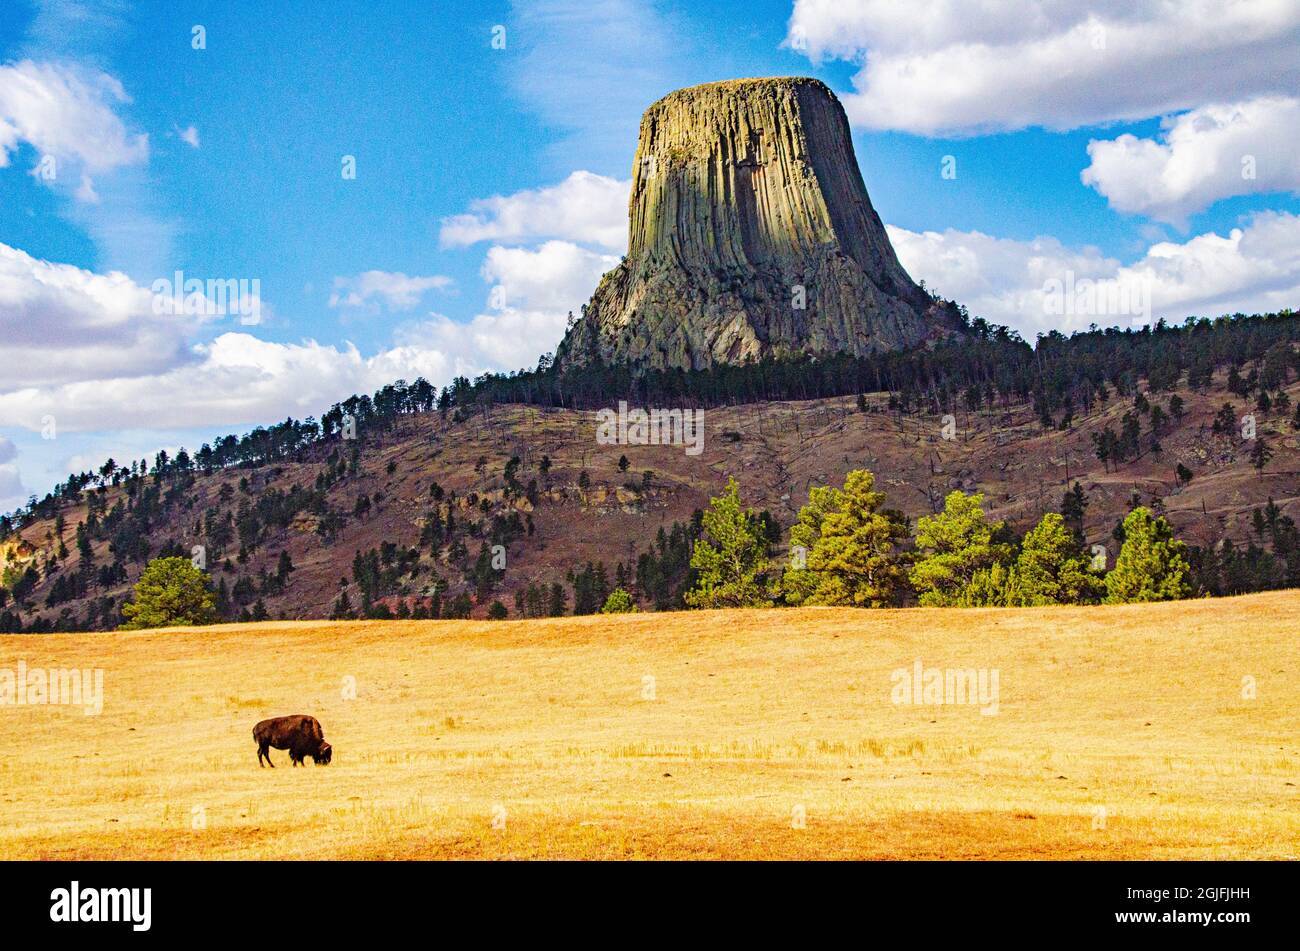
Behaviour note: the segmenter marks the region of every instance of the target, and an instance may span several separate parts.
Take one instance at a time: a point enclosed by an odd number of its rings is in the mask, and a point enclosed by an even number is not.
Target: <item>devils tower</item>
[[[643,116],[632,172],[628,253],[622,263],[603,277],[592,298],[557,350],[557,364],[573,366],[599,360],[655,368],[700,368],[797,353],[862,355],[911,346],[948,332],[956,325],[951,305],[937,303],[904,272],[865,190],[842,107],[826,85],[813,78],[786,77],[734,80],[681,89],[652,104]]]

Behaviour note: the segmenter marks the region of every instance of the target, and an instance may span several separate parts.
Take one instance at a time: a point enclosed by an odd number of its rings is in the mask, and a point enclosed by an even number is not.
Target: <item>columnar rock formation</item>
[[[649,367],[699,368],[797,352],[864,354],[913,345],[956,326],[951,306],[936,304],[902,269],[866,192],[856,161],[844,112],[831,91],[817,79],[793,77],[727,81],[678,90],[652,105],[643,116],[632,174],[628,254],[620,265],[603,277],[583,316],[570,330],[556,354],[560,365],[586,364],[594,358]]]

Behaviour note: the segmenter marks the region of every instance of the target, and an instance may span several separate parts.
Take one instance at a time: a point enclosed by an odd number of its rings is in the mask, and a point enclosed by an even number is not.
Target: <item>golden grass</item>
[[[1293,858],[1300,853],[1300,592],[1120,608],[863,611],[820,609],[688,613],[515,622],[287,622],[140,633],[1,637],[0,667],[103,667],[106,703],[97,718],[67,707],[0,706],[0,858]],[[999,715],[983,717],[975,706],[894,705],[889,674],[919,658],[929,667],[996,668],[1000,675]],[[259,769],[250,729],[259,718],[296,712],[316,714],[336,752],[333,766],[293,769],[281,751],[275,770]],[[356,699],[343,698],[344,678],[356,678]],[[1242,697],[1246,676],[1257,684],[1256,699]]]

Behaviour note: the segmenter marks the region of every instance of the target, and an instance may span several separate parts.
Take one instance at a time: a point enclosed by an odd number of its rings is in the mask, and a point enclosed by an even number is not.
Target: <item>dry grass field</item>
[[[688,613],[510,622],[291,622],[138,633],[0,637],[0,667],[103,667],[104,711],[96,717],[70,707],[0,705],[0,858],[910,858],[921,859],[1296,858],[1300,841],[1300,592],[1121,608],[864,611],[821,609]],[[998,670],[998,715],[984,716],[977,705],[895,705],[890,673],[920,659],[926,667]],[[281,751],[275,769],[259,769],[250,729],[260,718],[296,712],[316,714],[335,750],[332,766],[294,769]]]

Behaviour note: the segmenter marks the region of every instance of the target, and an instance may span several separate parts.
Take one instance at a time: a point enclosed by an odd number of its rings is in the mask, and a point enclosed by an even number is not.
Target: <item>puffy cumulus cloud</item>
[[[156,372],[188,361],[186,340],[204,318],[175,312],[170,300],[162,300],[120,272],[99,274],[70,265],[38,260],[18,249],[0,243],[0,366],[4,366],[0,389]]]
[[[1139,214],[1183,226],[1188,216],[1226,197],[1261,192],[1300,191],[1300,156],[1294,144],[1300,141],[1300,99],[1292,97],[1261,97],[1247,102],[1205,106],[1164,121],[1160,139],[1139,138],[1128,133],[1111,140],[1094,140],[1087,145],[1091,163],[1081,174],[1082,181],[1102,194],[1116,211]]]
[[[130,101],[119,81],[108,74],[68,64],[26,61],[0,66],[0,167],[9,165],[12,154],[21,143],[27,143],[40,153],[43,164],[36,168],[42,180],[58,183],[76,181],[74,195],[86,203],[99,200],[91,176],[120,167],[145,163],[149,151],[147,135],[130,133],[115,111],[117,107]]]
[[[425,276],[409,276],[400,272],[389,272],[370,270],[351,277],[335,277],[329,303],[330,308],[372,308],[381,301],[392,311],[412,310],[427,291],[445,289],[453,285],[453,279],[443,275]]]
[[[0,394],[0,424],[36,429],[43,414],[53,415],[61,432],[134,428],[180,428],[263,422],[288,415],[315,415],[336,399],[364,390],[377,381],[389,382],[409,370],[413,375],[439,369],[438,361],[416,353],[415,359],[397,360],[382,355],[367,360],[351,344],[338,349],[309,340],[294,345],[267,341],[246,333],[228,332],[205,344],[194,345],[192,363],[160,373],[127,377],[109,377],[55,385],[29,386]]]
[[[1142,324],[1160,317],[1175,323],[1188,316],[1216,317],[1226,313],[1274,312],[1293,305],[1300,296],[1300,216],[1269,212],[1255,215],[1244,227],[1232,229],[1227,236],[1207,232],[1183,242],[1161,242],[1151,245],[1142,258],[1127,266],[1090,248],[1072,249],[1049,237],[1020,242],[968,231],[916,232],[889,226],[888,231],[902,263],[912,276],[944,295],[966,305],[971,314],[1018,329],[1027,339],[1054,329],[1067,333],[1095,323],[1101,326]]]
[[[488,299],[496,309],[517,306],[561,312],[576,311],[590,297],[602,274],[619,264],[619,256],[591,251],[569,242],[554,240],[544,243],[535,249],[494,246],[489,249],[481,270],[482,276],[495,287]]]
[[[542,354],[553,351],[563,335],[566,323],[565,314],[554,311],[508,308],[498,312],[479,314],[466,323],[458,323],[437,314],[428,320],[404,326],[395,335],[399,351],[406,348],[431,349],[442,355],[448,372],[440,379],[445,383],[454,375],[474,376],[489,370],[505,371],[534,366]],[[431,382],[440,382],[434,376],[426,375]]]
[[[630,181],[622,181],[580,170],[572,173],[562,182],[553,186],[473,201],[467,213],[446,218],[441,221],[440,240],[443,246],[464,246],[484,241],[521,242],[532,239],[555,238],[621,251],[626,247]]]
[[[536,363],[539,354],[554,348],[565,328],[563,314],[508,309],[499,313],[478,315],[466,324],[437,315],[398,328],[393,346],[364,357],[354,345],[329,346],[310,339],[297,343],[270,342],[243,332],[226,332],[208,343],[193,346],[191,363],[154,374],[86,380],[55,385],[29,385],[0,391],[0,425],[39,430],[43,416],[53,416],[61,433],[126,429],[194,429],[203,427],[255,425],[287,416],[317,415],[333,403],[354,393],[371,392],[396,379],[423,377],[440,386],[460,374],[474,376],[489,370],[509,370]]]
[[[1300,85],[1300,60],[1294,53],[1300,38],[1300,6],[1288,0],[1225,4],[1216,0],[1007,0],[944,0],[918,5],[885,0],[796,0],[785,43],[814,59],[837,58],[863,63],[843,101],[852,123],[869,128],[901,130],[925,135],[956,134],[1037,126],[1067,129],[1115,120],[1147,118],[1220,102],[1288,92]]]
[[[198,130],[193,124],[182,130],[177,129],[177,136],[184,142],[195,149],[200,149],[200,138]]]
[[[6,437],[0,435],[0,464],[4,464],[12,462],[17,457],[17,451],[12,441]]]
[[[1102,256],[1095,248],[1070,249],[1053,237],[1039,237],[1027,242],[999,238],[976,231],[915,232],[889,225],[886,229],[902,264],[915,280],[924,280],[931,289],[966,306],[972,315],[1015,328],[1030,339],[1039,331],[1055,328],[1065,331],[1084,328],[1093,320],[1085,319],[1075,327],[1061,326],[1058,320],[1049,320],[1044,308],[1044,283],[1070,272],[1079,277],[1094,279],[1112,276],[1120,267],[1119,261]]]
[[[45,417],[53,416],[59,432],[189,429],[262,423],[289,415],[308,416],[353,393],[369,392],[395,379],[422,376],[440,386],[454,377],[532,365],[561,338],[569,302],[585,299],[603,267],[615,259],[555,241],[533,252],[499,248],[484,267],[485,278],[506,282],[513,290],[501,308],[461,323],[437,315],[399,327],[393,345],[366,357],[348,342],[338,347],[309,340],[289,344],[264,340],[245,330],[222,333],[208,343],[193,343],[196,333],[222,317],[207,291],[189,292],[189,280],[178,289],[169,278],[145,289],[121,273],[97,274],[74,266],[38,260],[0,243],[0,411],[0,425],[39,430]],[[385,300],[395,309],[415,305],[425,289],[447,286],[448,279],[370,272],[345,281],[338,294],[356,294],[358,301]],[[6,444],[0,444],[0,465],[8,464]]]

